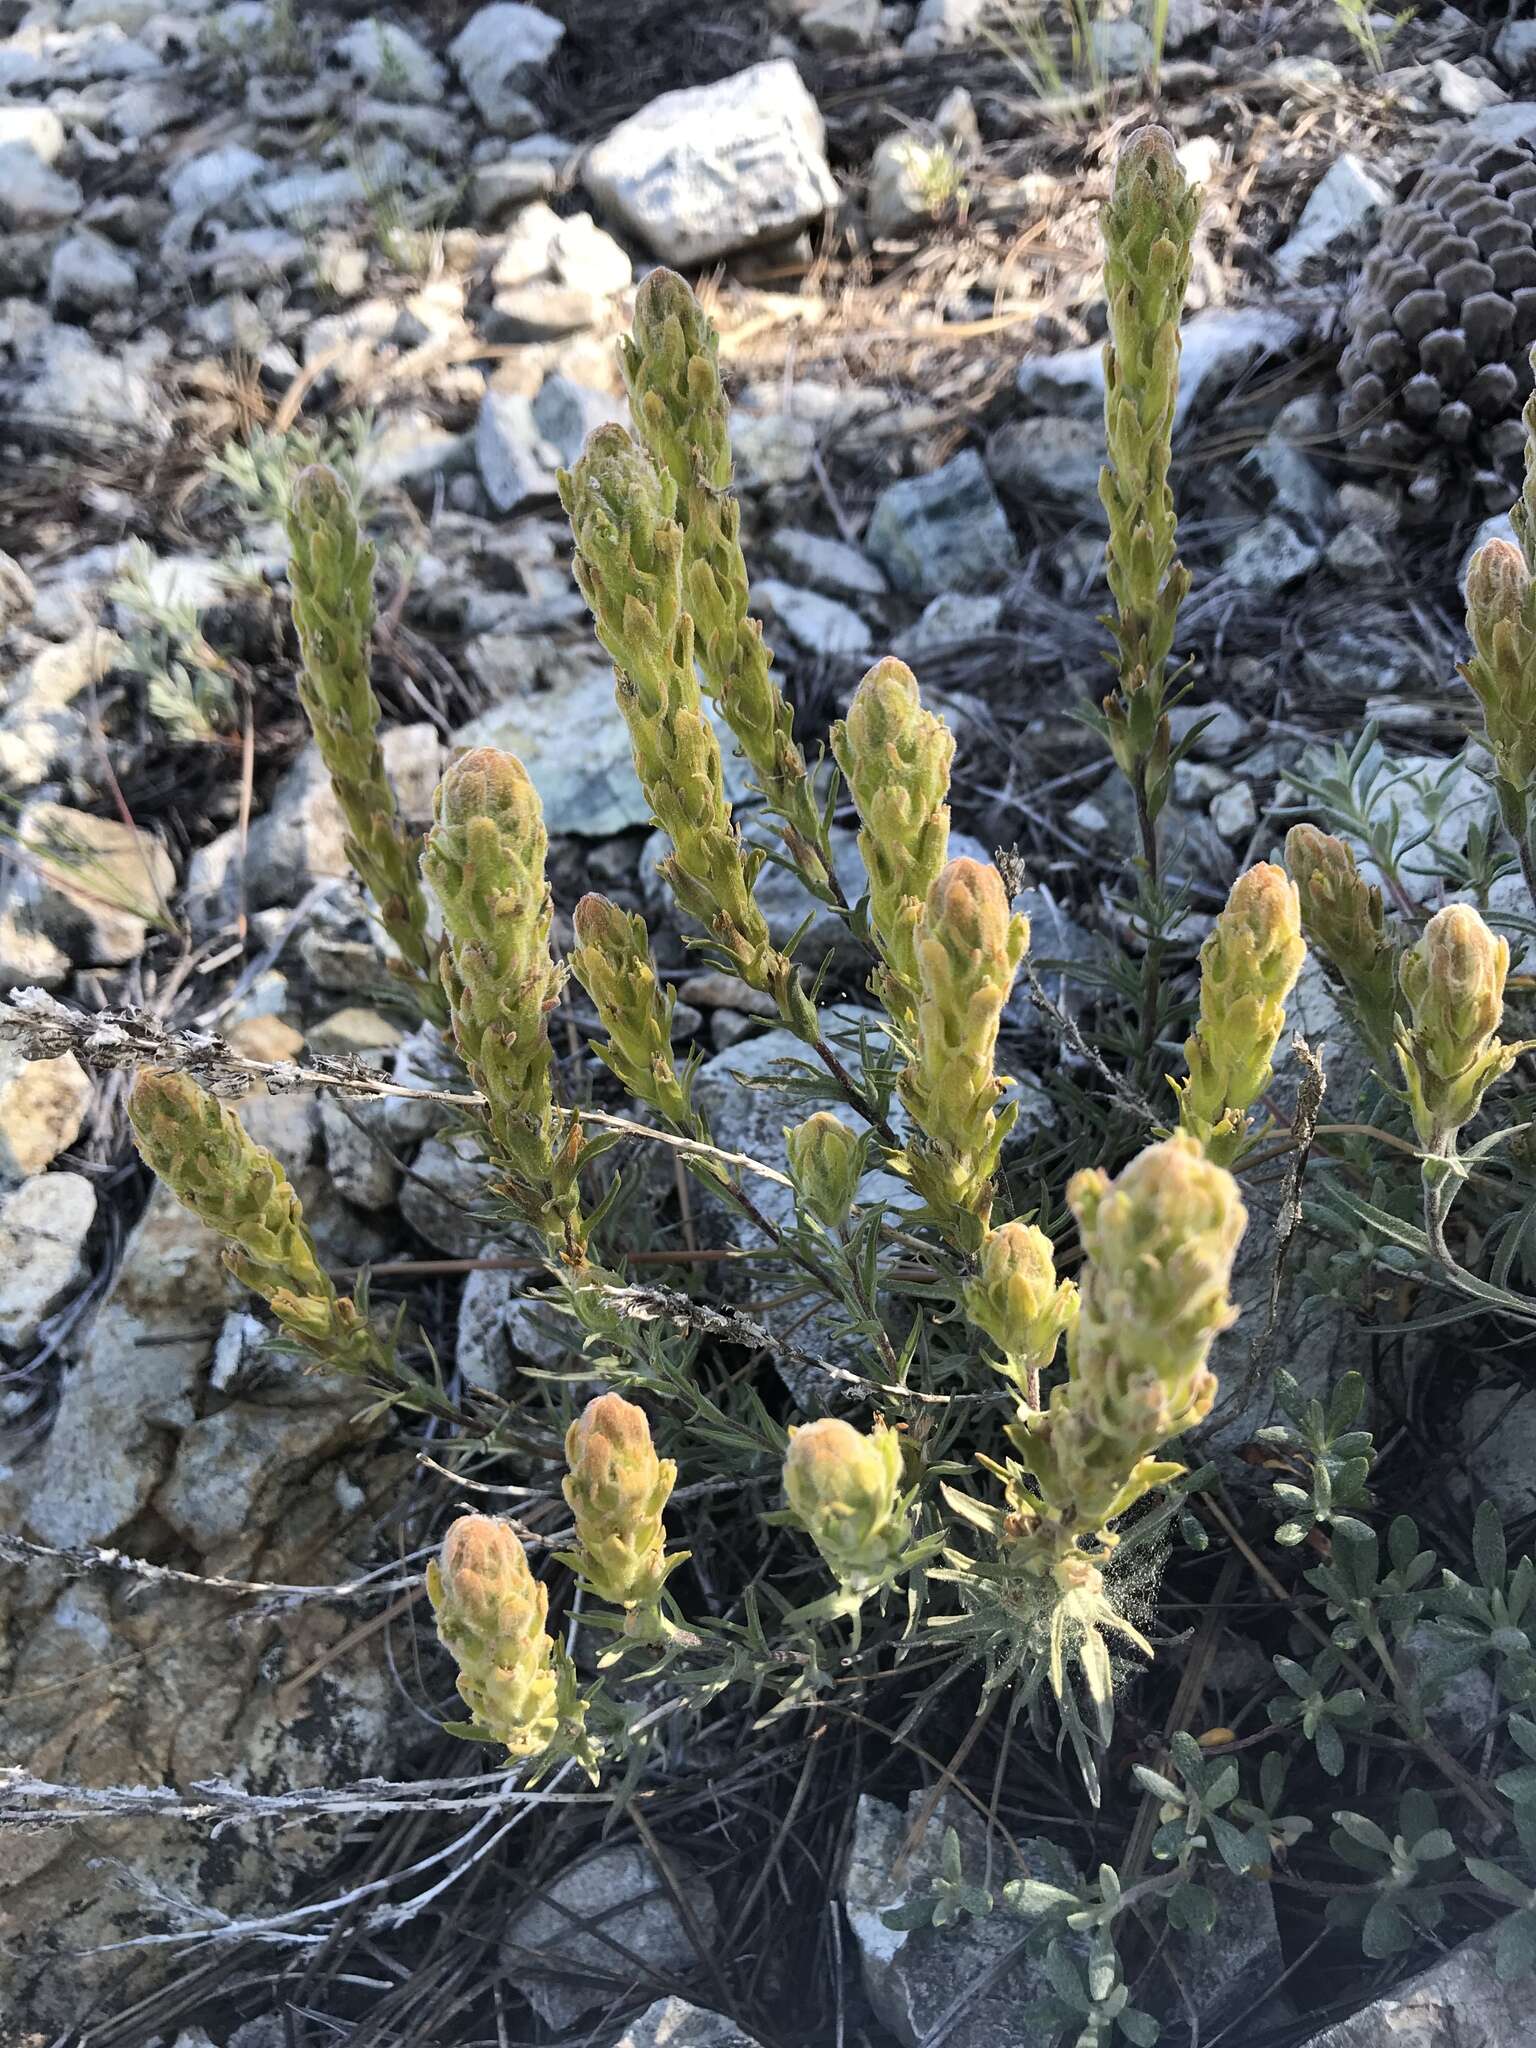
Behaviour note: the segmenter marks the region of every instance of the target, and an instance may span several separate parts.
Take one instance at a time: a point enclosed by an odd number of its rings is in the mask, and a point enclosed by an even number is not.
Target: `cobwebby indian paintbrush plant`
[[[666,1578],[687,1560],[688,1552],[667,1553],[663,1511],[677,1478],[675,1462],[657,1457],[645,1411],[611,1391],[592,1399],[567,1432],[564,1449],[569,1472],[561,1487],[575,1519],[576,1549],[561,1556],[598,1598],[625,1611],[625,1632],[634,1636],[654,1633],[659,1625],[658,1608]]]
[[[1381,904],[1341,840],[1299,825],[1282,868],[1263,861],[1239,878],[1205,943],[1174,1133],[1149,1143],[1104,1119],[1111,1164],[1072,1175],[1060,1223],[1042,1187],[1026,1203],[1007,1151],[1016,1115],[998,1040],[1031,935],[998,865],[948,855],[952,738],[902,662],[877,661],[832,731],[831,760],[808,767],[747,601],[715,334],[684,284],[660,273],[647,281],[623,363],[635,427],[601,426],[561,482],[580,586],[610,659],[639,781],[671,847],[661,865],[688,944],[771,1002],[813,1059],[791,1062],[783,1166],[720,1147],[693,1068],[672,1051],[676,1009],[642,916],[596,892],[576,904],[568,963],[556,958],[544,819],[532,780],[517,758],[479,747],[449,765],[421,860],[445,933],[431,955],[448,1036],[475,1088],[463,1111],[495,1174],[487,1200],[543,1241],[551,1307],[580,1330],[580,1377],[604,1388],[577,1413],[558,1373],[544,1376],[493,1448],[548,1465],[564,1442],[571,1531],[535,1578],[517,1529],[482,1516],[456,1522],[431,1576],[432,1599],[478,1733],[541,1769],[558,1755],[620,1757],[642,1738],[613,1673],[671,1686],[696,1705],[737,1683],[801,1705],[866,1655],[866,1615],[904,1617],[880,1648],[922,1641],[1042,1700],[1052,1691],[1087,1779],[1109,1730],[1116,1659],[1150,1652],[1128,1558],[1149,1587],[1155,1536],[1180,1501],[1184,1468],[1163,1453],[1208,1416],[1244,1211],[1230,1168],[1247,1165],[1308,933],[1327,955],[1374,1049],[1399,1056],[1422,1148],[1441,1162],[1512,1052],[1498,1037],[1505,959],[1470,911],[1441,912],[1398,971]],[[1197,205],[1163,136],[1145,131],[1126,145],[1105,219],[1110,307],[1107,501],[1119,682],[1102,724],[1137,794],[1149,888],[1169,767],[1172,645],[1184,589],[1168,478],[1182,299]],[[240,1271],[319,1359],[348,1368],[380,1339],[327,1278],[275,1162],[253,1163],[231,1114],[184,1082],[173,1114],[135,1116],[154,1168],[239,1247]],[[587,1170],[616,1137],[655,1141],[746,1229],[817,1307],[816,1334],[800,1345],[724,1295],[636,1282]],[[782,830],[783,854],[865,949],[879,1014],[851,1032],[817,1004],[815,966],[776,940],[756,891],[765,853],[742,838],[707,694]],[[733,1493],[789,1534],[734,1608],[716,1559],[669,1549],[664,1516],[682,1488]],[[562,1081],[551,1033],[568,969],[597,1012],[596,1053],[649,1124],[590,1105],[576,1055]],[[351,564],[347,677],[367,688],[359,545],[326,487],[309,484],[295,602],[327,546]],[[714,1373],[714,1345],[782,1356],[796,1368],[796,1404],[783,1422],[741,1372]],[[846,906],[830,883],[828,822],[843,795],[856,813],[868,893]],[[773,1582],[786,1554],[790,1578],[831,1573],[833,1591],[797,1607]],[[880,1173],[905,1177],[910,1204],[870,1200]],[[1144,894],[1148,969],[1167,935]],[[179,1122],[198,1134],[193,1172],[168,1132]],[[569,1662],[546,1624],[556,1602],[572,1647]]]

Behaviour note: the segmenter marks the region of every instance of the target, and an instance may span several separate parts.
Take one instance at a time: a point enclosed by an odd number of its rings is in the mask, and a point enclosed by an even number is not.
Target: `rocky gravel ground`
[[[649,0],[343,7],[279,0],[0,0],[0,991],[37,985],[90,1011],[130,1001],[275,1060],[305,1044],[438,1081],[442,1054],[388,1006],[388,970],[346,867],[341,824],[294,700],[280,514],[296,466],[323,454],[353,481],[382,554],[377,676],[401,808],[420,824],[450,749],[489,741],[526,761],[552,833],[557,905],[592,885],[648,915],[681,986],[676,1028],[712,1078],[771,1061],[775,1034],[748,990],[690,967],[655,878],[650,821],[570,566],[554,473],[621,404],[613,347],[646,266],[665,261],[699,280],[722,330],[757,605],[813,745],[877,653],[902,654],[958,732],[956,826],[1026,861],[1039,955],[1093,971],[1131,839],[1123,794],[1073,705],[1100,688],[1102,383],[1096,213],[1115,139],[1155,108],[1209,194],[1185,338],[1176,481],[1196,586],[1184,619],[1204,737],[1177,775],[1171,832],[1194,940],[1238,868],[1272,849],[1291,773],[1368,722],[1452,839],[1470,700],[1460,684],[1459,566],[1500,491],[1417,506],[1354,455],[1336,417],[1347,292],[1403,177],[1448,137],[1536,142],[1536,24],[1428,3],[1354,42],[1331,4],[1171,0],[1160,77],[1140,16],[1111,8],[1053,78],[987,0],[793,0],[681,10]],[[73,1828],[0,1833],[0,2041],[267,2048],[389,1990],[399,2010],[371,2040],[591,2040],[602,2048],[753,2048],[721,1998],[715,1846],[675,1847],[671,1894],[627,1841],[546,1868],[544,1890],[503,1914],[494,2011],[455,1979],[466,2031],[411,2009],[379,1935],[354,1958],[351,1993],[291,1975],[281,2008],[263,1987],[303,1944],[293,1899],[397,1881],[432,1853],[407,1815],[360,1851],[343,1813],[280,1823],[285,1795],[457,1767],[432,1745],[446,1674],[422,1667],[409,1559],[423,1503],[454,1497],[347,1399],[272,1356],[199,1225],[147,1189],[127,1144],[120,1079],[0,1053],[0,1760],[81,1787],[223,1788],[270,1804],[243,1826],[106,1806]],[[459,1382],[509,1394],[523,1366],[563,1361],[487,1208],[479,1168],[428,1110],[284,1097],[244,1109],[296,1181],[327,1258],[410,1304]],[[830,1992],[782,2033],[758,1984],[760,2038],[935,2045],[960,1988],[987,1970],[986,1992],[944,2042],[1030,2048],[1011,2018],[1029,1991],[1000,1936],[893,1935],[878,1915],[923,1873],[899,1862],[905,1793],[862,1799],[815,1936]],[[1476,1944],[1320,2036],[1316,2048],[1531,2040]],[[1306,2017],[1271,1910],[1219,1983],[1190,1961],[1204,2048],[1266,1998]],[[1521,1404],[1500,1433],[1511,1512],[1536,1508],[1536,1404]],[[718,1086],[721,1140],[774,1144],[781,1119],[749,1096]],[[1068,1057],[1021,1003],[1014,1072]],[[81,1566],[93,1546],[165,1568],[150,1582]],[[786,934],[814,907],[774,873],[768,909]],[[1341,1353],[1328,1328],[1307,1338],[1323,1381]],[[577,1066],[591,1021],[573,1004],[564,1027]]]

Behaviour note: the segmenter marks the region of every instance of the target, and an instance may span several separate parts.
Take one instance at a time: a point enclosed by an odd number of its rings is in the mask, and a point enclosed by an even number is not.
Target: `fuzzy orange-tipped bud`
[[[880,1424],[867,1436],[841,1418],[825,1417],[792,1429],[782,1475],[790,1507],[841,1584],[855,1592],[869,1591],[887,1577],[907,1546],[910,1534],[907,1517],[901,1510],[901,1448],[895,1432]]]
[[[490,1516],[470,1513],[450,1525],[438,1558],[427,1566],[427,1590],[436,1615],[439,1637],[459,1665],[458,1691],[470,1710],[474,1729],[502,1743],[513,1757],[533,1757],[545,1751],[557,1736],[558,1720],[554,1646],[546,1630],[547,1591],[533,1576],[520,1540],[508,1525]]]
[[[1509,959],[1508,942],[1492,933],[1474,907],[1453,903],[1431,918],[1420,941],[1404,955],[1399,975],[1409,1016],[1399,1033],[1398,1052],[1420,1143],[1428,1153],[1443,1154],[1453,1145],[1456,1132],[1478,1113],[1485,1090],[1511,1066],[1520,1048],[1503,1044],[1498,1038]]]
[[[654,1603],[669,1572],[682,1558],[666,1559],[663,1509],[677,1478],[674,1461],[658,1459],[644,1410],[611,1391],[592,1399],[566,1433],[565,1451],[569,1472],[562,1489],[574,1516],[579,1549],[571,1559],[600,1598],[626,1608]]]
[[[849,1217],[865,1165],[867,1145],[831,1111],[819,1111],[785,1132],[789,1168],[802,1202],[814,1217],[830,1229],[840,1228]]]

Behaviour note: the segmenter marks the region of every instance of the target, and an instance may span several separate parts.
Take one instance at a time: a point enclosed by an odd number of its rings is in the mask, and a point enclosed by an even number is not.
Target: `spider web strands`
[[[86,1545],[62,1548],[33,1541],[0,1529],[0,1562],[15,1564],[44,1563],[73,1577],[104,1571],[117,1572],[156,1585],[172,1585],[233,1596],[261,1598],[280,1606],[316,1600],[342,1601],[388,1595],[414,1589],[420,1582],[418,1573],[400,1573],[395,1562],[341,1583],[312,1585],[239,1580],[158,1565],[111,1548]],[[432,1554],[425,1549],[412,1553],[412,1559]]]
[[[171,1030],[142,1010],[126,1008],[89,1016],[73,1010],[35,987],[11,992],[8,1010],[0,1010],[0,1038],[14,1039],[24,1059],[46,1059],[71,1051],[87,1066],[109,1071],[142,1065],[183,1072],[219,1099],[238,1100],[262,1083],[274,1095],[306,1087],[333,1090],[343,1095],[439,1103],[462,1111],[485,1107],[485,1096],[473,1091],[423,1089],[389,1081],[352,1056],[309,1055],[306,1061],[265,1061],[241,1054],[215,1033],[197,1030]],[[734,1166],[786,1187],[793,1186],[787,1174],[752,1157],[601,1111],[578,1107],[567,1112],[581,1121]]]

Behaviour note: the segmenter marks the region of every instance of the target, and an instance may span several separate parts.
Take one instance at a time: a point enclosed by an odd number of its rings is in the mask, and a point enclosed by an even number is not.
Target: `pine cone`
[[[1504,511],[1517,494],[1524,440],[1519,408],[1533,386],[1529,352],[1536,339],[1536,145],[1464,136],[1448,144],[1415,175],[1403,198],[1389,213],[1345,311],[1350,338],[1341,358],[1340,427],[1359,457],[1388,471],[1405,490],[1409,512],[1421,517]]]

